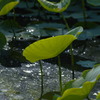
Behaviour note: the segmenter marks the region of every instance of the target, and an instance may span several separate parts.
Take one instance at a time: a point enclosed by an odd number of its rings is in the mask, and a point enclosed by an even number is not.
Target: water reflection
[[[0,75],[0,90],[2,94],[0,94],[1,95],[3,96],[1,100],[33,100],[39,97],[40,95],[40,89],[41,91],[40,86],[41,82],[40,81],[40,67],[38,63],[37,62],[33,64],[29,63],[30,64],[22,64],[22,67],[18,68],[6,68],[0,65],[1,74]],[[55,90],[59,90],[58,73],[58,67],[57,65],[53,65],[49,63],[46,63],[42,62],[43,64],[44,80],[45,93],[46,92],[47,92]],[[71,71],[67,69],[63,68],[62,69],[62,73],[63,83],[65,83],[65,82],[70,80],[71,78]],[[77,73],[76,77],[81,75],[80,74],[80,73]],[[7,99],[3,99],[4,96]]]

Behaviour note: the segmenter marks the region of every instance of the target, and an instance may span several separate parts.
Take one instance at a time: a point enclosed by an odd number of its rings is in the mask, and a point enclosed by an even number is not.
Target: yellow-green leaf
[[[59,13],[65,11],[68,7],[70,3],[71,0],[62,0],[59,2],[58,3],[52,2],[45,0],[38,0],[39,3],[47,10],[53,12]]]
[[[36,42],[35,42],[27,47],[23,52],[23,54],[26,58],[28,60],[31,62],[36,62],[36,61],[45,59],[52,58],[58,55],[66,49],[76,38],[75,36],[71,35],[60,35],[58,36],[52,37],[45,39],[40,40]]]
[[[2,0],[0,3],[0,16],[3,15],[7,14],[7,13],[15,7],[19,2],[19,0],[14,1],[16,0],[12,0],[6,1],[8,0]]]
[[[78,88],[71,88],[66,90],[60,98],[59,96],[57,100],[84,100],[88,95],[93,87],[95,83],[96,82],[85,82],[82,87]]]
[[[81,77],[75,80],[67,82],[65,85],[65,87],[63,89],[62,93],[65,93],[63,92],[70,88],[78,88],[82,87],[84,83],[89,82],[94,82],[94,85],[100,77],[100,64],[97,65],[95,65],[91,70],[87,70],[83,72]],[[91,90],[90,89],[90,91],[91,91]]]
[[[79,26],[73,29],[68,32],[67,33],[67,34],[71,34],[77,37],[78,39],[78,37],[83,30],[83,27],[81,26]]]
[[[96,95],[96,100],[100,100],[100,93],[98,93],[97,97]]]

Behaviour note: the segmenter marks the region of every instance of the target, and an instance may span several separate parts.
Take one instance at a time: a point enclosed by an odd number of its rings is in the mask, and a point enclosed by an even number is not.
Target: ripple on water
[[[16,68],[6,68],[2,66],[0,66],[1,73],[0,76],[0,92],[1,90],[0,97],[1,98],[0,100],[33,100],[39,97],[41,92],[41,87],[40,83],[41,85],[40,76],[41,76],[40,73],[40,68],[38,62],[32,64],[31,63],[27,64],[22,64],[22,67]],[[42,62],[43,64],[44,80],[45,93],[51,91],[59,90],[58,73],[58,67],[57,65],[53,65],[49,63]],[[72,76],[71,75],[71,71],[67,69],[63,68],[62,69],[62,77],[63,83],[64,83],[70,80]],[[78,74],[75,73],[76,77],[80,76],[80,72],[76,73]]]

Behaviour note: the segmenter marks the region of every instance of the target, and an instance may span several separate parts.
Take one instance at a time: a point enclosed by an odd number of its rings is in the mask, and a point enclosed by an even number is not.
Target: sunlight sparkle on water
[[[28,73],[32,73],[34,71],[30,70],[23,70],[23,72]]]

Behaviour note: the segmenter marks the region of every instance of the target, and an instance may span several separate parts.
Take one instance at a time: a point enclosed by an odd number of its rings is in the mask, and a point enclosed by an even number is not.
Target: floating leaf
[[[1,33],[0,34],[0,48],[1,50],[6,43],[6,40],[5,36]]]
[[[45,0],[38,0],[39,3],[47,10],[53,12],[57,12],[58,13],[62,12],[66,10],[70,3],[70,0],[62,0],[59,2],[58,3],[52,2]]]
[[[100,0],[87,0],[88,3],[95,6],[100,6]]]
[[[76,62],[76,64],[81,65],[83,67],[91,68],[98,62],[88,60],[84,61],[80,60],[81,61]]]
[[[1,0],[0,3],[0,15],[5,15],[6,14],[16,6],[19,2],[19,0]]]
[[[44,59],[52,58],[56,56],[66,49],[76,38],[75,36],[71,35],[61,35],[53,37],[52,37],[45,39],[40,40],[36,42],[35,42],[27,47],[24,51],[23,54],[26,58],[27,59],[31,62],[33,62]]]

